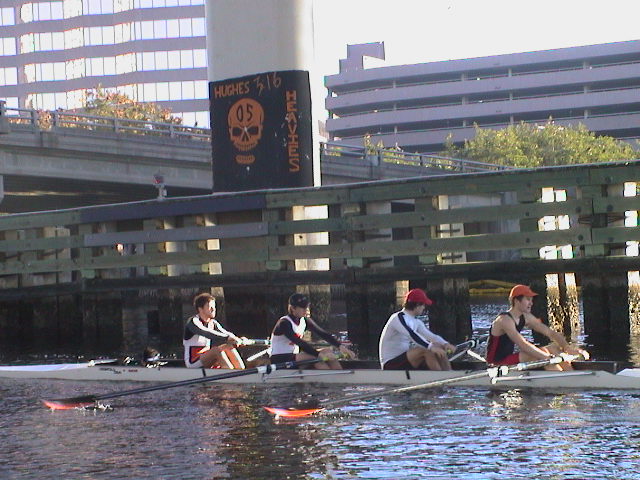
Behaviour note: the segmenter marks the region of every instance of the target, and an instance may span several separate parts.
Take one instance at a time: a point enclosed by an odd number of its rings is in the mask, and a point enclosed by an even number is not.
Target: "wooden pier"
[[[437,302],[429,314],[432,329],[454,341],[471,334],[468,281],[487,279],[529,284],[542,293],[547,290],[547,275],[559,275],[559,296],[564,295],[564,274],[572,274],[581,288],[585,330],[626,343],[631,331],[628,272],[640,271],[637,183],[640,179],[640,161],[468,174],[456,174],[298,189],[268,190],[178,198],[15,215],[0,216],[0,343],[19,348],[69,346],[132,350],[153,341],[165,345],[179,345],[184,318],[192,314],[191,299],[196,292],[212,289],[220,299],[222,317],[231,329],[248,336],[265,337],[276,319],[285,311],[287,296],[295,290],[310,292],[314,317],[323,323],[338,300],[344,304],[350,339],[365,351],[373,351],[381,328],[407,287],[424,287]],[[554,320],[565,326],[562,309],[556,308]],[[546,302],[537,302],[538,313],[546,318]]]

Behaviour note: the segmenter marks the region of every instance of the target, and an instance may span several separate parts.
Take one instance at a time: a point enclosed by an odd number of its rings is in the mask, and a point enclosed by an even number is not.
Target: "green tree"
[[[108,91],[99,85],[96,89],[87,91],[81,112],[86,114],[105,117],[111,117],[127,119],[181,125],[182,119],[178,117],[174,117],[169,109],[163,108],[156,104],[151,102],[137,102],[124,94],[112,91]]]
[[[532,167],[603,162],[637,158],[638,154],[630,144],[608,136],[597,136],[583,125],[565,127],[556,124],[550,120],[545,125],[522,123],[499,130],[483,129],[476,126],[476,136],[459,147],[448,141],[442,155],[452,157],[518,167]]]

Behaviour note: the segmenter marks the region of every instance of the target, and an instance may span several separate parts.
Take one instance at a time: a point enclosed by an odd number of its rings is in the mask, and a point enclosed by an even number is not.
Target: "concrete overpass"
[[[3,116],[4,127],[0,129],[0,175],[3,198],[0,204],[0,213],[11,213],[70,208],[80,206],[126,202],[157,198],[159,191],[157,181],[162,177],[169,197],[206,194],[211,192],[212,184],[210,130],[206,129],[74,114],[66,112],[40,112],[16,109]],[[333,144],[323,144],[320,150],[322,181],[325,185],[448,173],[486,170],[486,166],[472,162],[457,162],[447,159]]]

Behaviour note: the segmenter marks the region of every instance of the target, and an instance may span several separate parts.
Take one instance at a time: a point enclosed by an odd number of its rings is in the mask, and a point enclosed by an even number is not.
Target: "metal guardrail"
[[[346,158],[355,159],[376,165],[389,164],[405,165],[415,167],[436,168],[459,173],[511,170],[513,167],[475,161],[459,159],[435,155],[405,152],[400,150],[383,148],[348,145],[330,142],[321,143],[321,157]]]
[[[12,108],[6,108],[6,118],[11,126],[20,126],[36,130],[77,129],[139,135],[145,135],[175,138],[182,138],[210,142],[210,129],[180,125],[176,124],[108,117],[97,116],[65,111],[43,111],[30,109]]]

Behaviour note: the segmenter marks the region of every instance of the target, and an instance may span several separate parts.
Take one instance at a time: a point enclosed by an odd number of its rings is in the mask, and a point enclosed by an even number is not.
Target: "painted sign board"
[[[209,86],[212,138],[213,192],[313,186],[313,149],[311,115],[311,98],[308,72],[300,70],[268,72],[236,78],[210,82]]]

